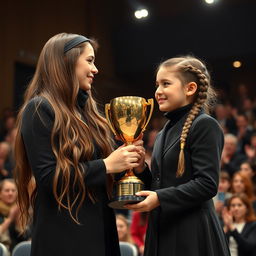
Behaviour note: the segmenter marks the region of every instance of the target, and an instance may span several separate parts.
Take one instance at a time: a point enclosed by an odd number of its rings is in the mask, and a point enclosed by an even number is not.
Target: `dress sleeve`
[[[191,180],[176,187],[170,187],[156,190],[160,202],[160,206],[163,213],[179,213],[191,208],[195,207],[215,196],[217,192],[219,179],[220,161],[223,145],[223,133],[216,120],[207,115],[203,115],[202,119],[200,115],[193,126],[192,124],[191,130],[186,143],[186,150],[188,150],[192,168],[191,173]],[[186,173],[186,166],[185,171]]]
[[[22,118],[21,132],[29,163],[37,181],[38,185],[44,186],[51,189],[56,167],[56,159],[51,146],[51,133],[54,122],[54,112],[47,100],[38,97],[31,100],[25,108]],[[80,166],[82,166],[84,170],[84,177],[85,185],[89,187],[105,185],[106,183],[106,170],[105,165],[102,159],[85,162],[80,162]],[[71,172],[75,171],[71,168]]]

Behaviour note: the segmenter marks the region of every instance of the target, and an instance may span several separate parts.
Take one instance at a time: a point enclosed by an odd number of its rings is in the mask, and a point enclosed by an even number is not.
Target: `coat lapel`
[[[164,140],[163,142],[163,146],[164,144],[165,146],[163,150],[163,157],[172,147],[180,138],[181,133],[184,122],[187,115],[186,115],[180,120],[172,127],[170,129],[167,136],[169,136],[166,139],[166,144]],[[165,134],[166,135],[168,129],[166,129]]]
[[[153,150],[152,155],[154,156],[154,160],[156,163],[159,169],[161,164],[160,161],[161,163],[161,142],[163,131],[163,130],[160,132],[159,132],[158,136],[155,141]]]

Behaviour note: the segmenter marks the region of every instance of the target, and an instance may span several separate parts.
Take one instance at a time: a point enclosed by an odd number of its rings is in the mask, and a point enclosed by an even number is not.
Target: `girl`
[[[256,218],[250,201],[246,195],[247,194],[236,194],[232,196],[228,202],[228,209],[224,209],[222,214],[224,223],[224,230],[228,238],[230,250],[232,256],[247,256],[256,255]]]
[[[145,200],[135,205],[126,206],[127,208],[142,212],[150,211],[144,256],[182,256],[186,255],[195,256],[227,256],[229,252],[225,237],[215,212],[212,198],[217,192],[218,186],[221,154],[223,146],[223,133],[216,120],[206,114],[215,95],[211,86],[210,78],[205,66],[200,60],[189,56],[168,59],[159,66],[156,77],[156,88],[155,97],[159,105],[160,111],[166,112],[165,116],[169,120],[157,137],[153,151],[151,169],[152,174],[151,191],[142,191],[137,194],[147,196]],[[144,176],[144,181],[148,181],[150,175],[147,168],[139,175]]]
[[[138,141],[137,144],[119,148],[112,153],[112,141],[106,120],[99,113],[91,94],[91,88],[94,77],[98,72],[95,63],[94,51],[97,45],[94,41],[79,35],[62,33],[51,38],[45,45],[40,55],[35,74],[25,94],[25,101],[19,113],[17,138],[16,143],[16,179],[18,187],[18,196],[24,227],[30,219],[29,212],[31,205],[33,209],[33,227],[31,256],[39,256],[43,255],[54,256],[58,255],[67,256],[73,255],[80,256],[109,255],[113,256],[120,255],[114,212],[107,206],[108,196],[111,192],[112,182],[112,173],[117,173],[127,169],[140,167],[138,160],[143,156],[142,141]],[[34,178],[36,182],[32,192],[31,189]]]

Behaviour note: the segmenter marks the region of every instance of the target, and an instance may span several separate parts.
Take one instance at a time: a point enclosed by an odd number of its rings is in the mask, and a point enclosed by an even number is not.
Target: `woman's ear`
[[[185,87],[187,97],[188,96],[192,96],[196,93],[197,89],[197,84],[194,82],[189,82]]]

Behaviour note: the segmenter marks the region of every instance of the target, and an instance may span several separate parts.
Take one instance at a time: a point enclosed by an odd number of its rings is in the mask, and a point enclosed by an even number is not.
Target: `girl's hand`
[[[134,145],[131,145],[127,146],[122,146],[117,149],[110,154],[107,158],[103,159],[104,162],[106,167],[107,173],[118,173],[123,171],[126,170],[138,167],[141,156],[138,152],[139,152],[139,148]]]
[[[139,152],[140,158],[138,162],[139,166],[135,168],[134,169],[135,174],[138,173],[136,174],[143,172],[145,168],[145,148],[143,146],[143,141],[141,140],[137,140],[132,144],[136,146],[138,151],[137,150],[138,154]]]
[[[157,193],[153,191],[141,191],[136,193],[137,196],[146,196],[146,199],[141,202],[140,202],[136,204],[129,204],[125,205],[125,208],[136,211],[141,212],[148,212],[157,207],[160,205],[158,198]]]

